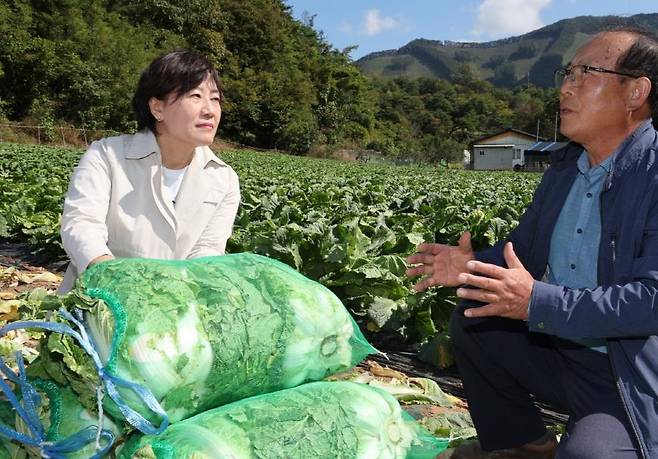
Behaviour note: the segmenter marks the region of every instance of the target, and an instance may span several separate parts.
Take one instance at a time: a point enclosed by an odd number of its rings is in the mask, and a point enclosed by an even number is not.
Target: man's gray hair
[[[629,49],[620,55],[616,64],[616,70],[634,75],[643,76],[647,77],[651,82],[651,90],[648,99],[654,121],[658,124],[658,37],[650,31],[640,28],[625,28],[613,30],[610,32],[622,32],[634,35],[638,38]]]

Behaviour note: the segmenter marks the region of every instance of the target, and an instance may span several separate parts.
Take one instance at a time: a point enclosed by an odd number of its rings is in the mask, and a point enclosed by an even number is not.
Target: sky
[[[640,13],[658,13],[658,1],[654,0],[378,0],[284,0],[293,10],[293,17],[304,21],[313,16],[314,29],[323,32],[325,39],[339,50],[355,45],[359,46],[349,54],[355,60],[372,52],[399,48],[417,38],[458,41],[484,42],[523,34],[566,18],[587,15],[598,16],[613,15],[628,16]]]

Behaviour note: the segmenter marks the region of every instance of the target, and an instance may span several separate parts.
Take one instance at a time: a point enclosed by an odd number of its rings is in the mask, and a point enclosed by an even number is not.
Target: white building
[[[546,140],[538,136],[519,130],[510,128],[495,134],[478,139],[472,143],[471,167],[475,170],[518,170],[522,168],[524,164],[524,151],[539,140]]]

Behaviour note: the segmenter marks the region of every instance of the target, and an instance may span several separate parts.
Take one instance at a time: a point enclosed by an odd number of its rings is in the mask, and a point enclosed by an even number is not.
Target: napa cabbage
[[[334,459],[338,457],[361,459],[428,459],[436,457],[447,445],[447,441],[433,437],[422,427],[404,414],[395,398],[386,392],[366,385],[349,382],[312,382],[293,388],[249,398],[205,412],[170,426],[160,436],[143,436],[131,451],[122,451],[121,458],[158,459],[168,458],[197,459],[233,458],[238,459]]]
[[[349,369],[375,350],[365,339],[342,303],[331,291],[281,262],[254,254],[235,254],[182,261],[139,259],[117,259],[92,265],[81,277],[68,298],[97,298],[89,304],[80,305],[85,309],[85,323],[108,373],[150,389],[173,423],[202,411],[251,396],[291,387]],[[66,377],[81,392],[88,392],[98,385],[97,377],[80,359],[83,354],[72,340],[64,338],[48,342],[53,355],[48,369]],[[120,388],[125,403],[153,423],[158,419],[132,391]],[[118,407],[106,397],[106,409],[116,418],[123,417]]]

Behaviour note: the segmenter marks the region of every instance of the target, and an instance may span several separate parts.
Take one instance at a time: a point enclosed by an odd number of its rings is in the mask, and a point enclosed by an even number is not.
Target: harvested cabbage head
[[[170,426],[159,436],[145,436],[129,451],[122,451],[122,458],[159,459],[218,459],[222,458],[249,459],[309,459],[334,459],[338,457],[360,459],[426,459],[433,458],[446,447],[447,442],[431,436],[425,429],[403,414],[397,401],[388,393],[366,385],[348,382],[314,382],[294,388],[250,398],[211,410]]]
[[[338,298],[322,285],[303,276],[283,263],[254,254],[236,254],[195,260],[175,261],[135,259],[118,259],[93,265],[79,280],[76,289],[105,300],[87,309],[85,317],[90,332],[110,373],[150,388],[173,422],[217,406],[247,397],[295,386],[307,381],[317,380],[354,366],[368,354],[376,351],[367,342]],[[121,391],[127,404],[149,419],[153,419],[145,405],[130,392]],[[115,416],[121,416],[116,407],[109,401],[106,408]]]
[[[264,273],[268,278],[266,283],[273,286],[278,285],[284,287],[277,290],[277,296],[288,305],[293,317],[291,333],[288,338],[282,363],[283,378],[286,382],[286,387],[294,387],[306,381],[317,381],[328,375],[350,368],[366,354],[374,350],[365,341],[360,331],[337,296],[324,287],[320,288],[316,282],[298,275],[296,271],[282,264],[279,269]],[[291,275],[297,278],[294,286],[286,282]]]

